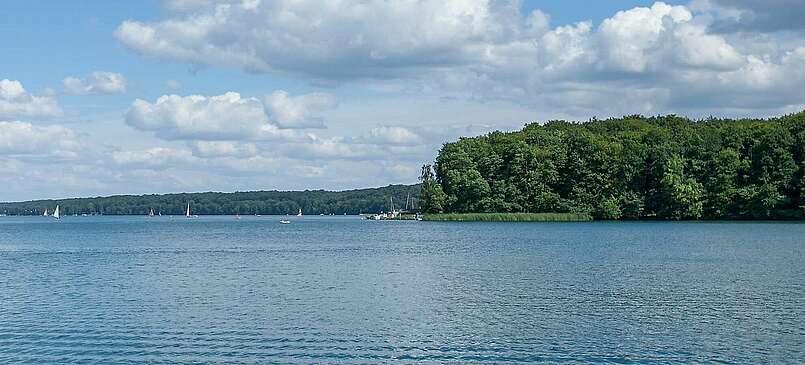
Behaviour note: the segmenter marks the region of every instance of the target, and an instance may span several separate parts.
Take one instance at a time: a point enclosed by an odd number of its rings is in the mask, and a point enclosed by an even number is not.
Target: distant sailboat
[[[303,215],[302,212],[301,207],[298,212],[297,216],[301,217]]]
[[[60,212],[59,205],[57,205],[54,211],[52,216],[56,219],[60,219]]]
[[[44,211],[43,216],[48,216],[49,214],[48,215],[48,210],[47,207]]]
[[[188,202],[186,212],[186,218],[191,218],[190,208],[190,204]]]
[[[155,215],[154,210],[155,209],[151,208],[148,215],[150,217],[154,217]]]

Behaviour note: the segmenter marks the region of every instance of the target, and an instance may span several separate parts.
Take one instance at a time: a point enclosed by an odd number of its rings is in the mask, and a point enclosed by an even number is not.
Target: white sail
[[[57,219],[60,219],[60,212],[59,205],[57,205],[53,213],[53,217]]]
[[[47,207],[44,211],[43,216],[47,216],[49,215],[48,212]]]
[[[303,215],[302,212],[301,207],[298,212],[297,216],[301,216]]]
[[[190,204],[187,204],[186,215],[187,218],[190,218],[191,217],[190,210]]]

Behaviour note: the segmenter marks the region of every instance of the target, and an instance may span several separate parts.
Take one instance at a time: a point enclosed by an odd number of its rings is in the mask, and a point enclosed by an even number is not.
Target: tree
[[[702,197],[702,185],[693,179],[684,175],[684,160],[679,156],[673,155],[666,163],[663,177],[661,181],[664,198],[664,216],[670,218],[675,219],[700,218],[703,212]]]
[[[432,165],[426,164],[421,167],[420,184],[420,208],[423,213],[437,213],[442,211],[445,200],[445,195],[441,187],[437,182],[433,170]]]

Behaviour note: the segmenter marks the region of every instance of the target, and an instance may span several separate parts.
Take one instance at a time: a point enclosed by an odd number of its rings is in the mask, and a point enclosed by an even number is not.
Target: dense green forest
[[[419,191],[419,185],[391,185],[387,187],[333,192],[321,190],[291,191],[263,191],[224,193],[215,192],[149,195],[126,195],[103,197],[0,203],[0,212],[10,215],[40,215],[46,209],[52,211],[58,203],[63,214],[146,215],[152,208],[158,213],[170,215],[184,214],[186,205],[190,203],[193,214],[204,215],[217,215],[252,214],[273,215],[296,214],[300,208],[306,214],[345,214],[376,213],[389,210],[392,198],[396,209],[405,208],[406,199],[410,196],[409,207],[417,202]]]
[[[581,123],[553,121],[541,125],[534,122],[515,132],[498,132],[445,144],[439,152],[434,166],[427,165],[422,168],[422,209],[427,212],[465,213],[484,212],[562,212],[587,213],[598,219],[803,219],[805,215],[803,160],[805,156],[805,112],[778,118],[729,120],[712,118],[696,121],[673,115],[653,117],[634,116]]]

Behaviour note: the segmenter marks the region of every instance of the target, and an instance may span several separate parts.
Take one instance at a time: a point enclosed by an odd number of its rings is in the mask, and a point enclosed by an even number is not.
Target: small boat
[[[155,209],[151,208],[148,214],[148,217],[154,217],[155,215],[154,210]]]
[[[57,205],[52,215],[54,219],[60,219],[60,212],[59,205]]]
[[[236,213],[235,218],[236,220],[240,220],[241,219],[240,215]]]
[[[278,221],[282,224],[290,224],[291,222],[290,220],[285,219]]]
[[[43,216],[48,216],[49,214],[48,215],[48,210],[47,207],[44,211]]]
[[[297,216],[300,217],[303,215],[302,212],[301,207],[298,212]]]
[[[190,206],[189,202],[187,205],[185,217],[188,218],[192,218],[195,216],[191,215]]]

